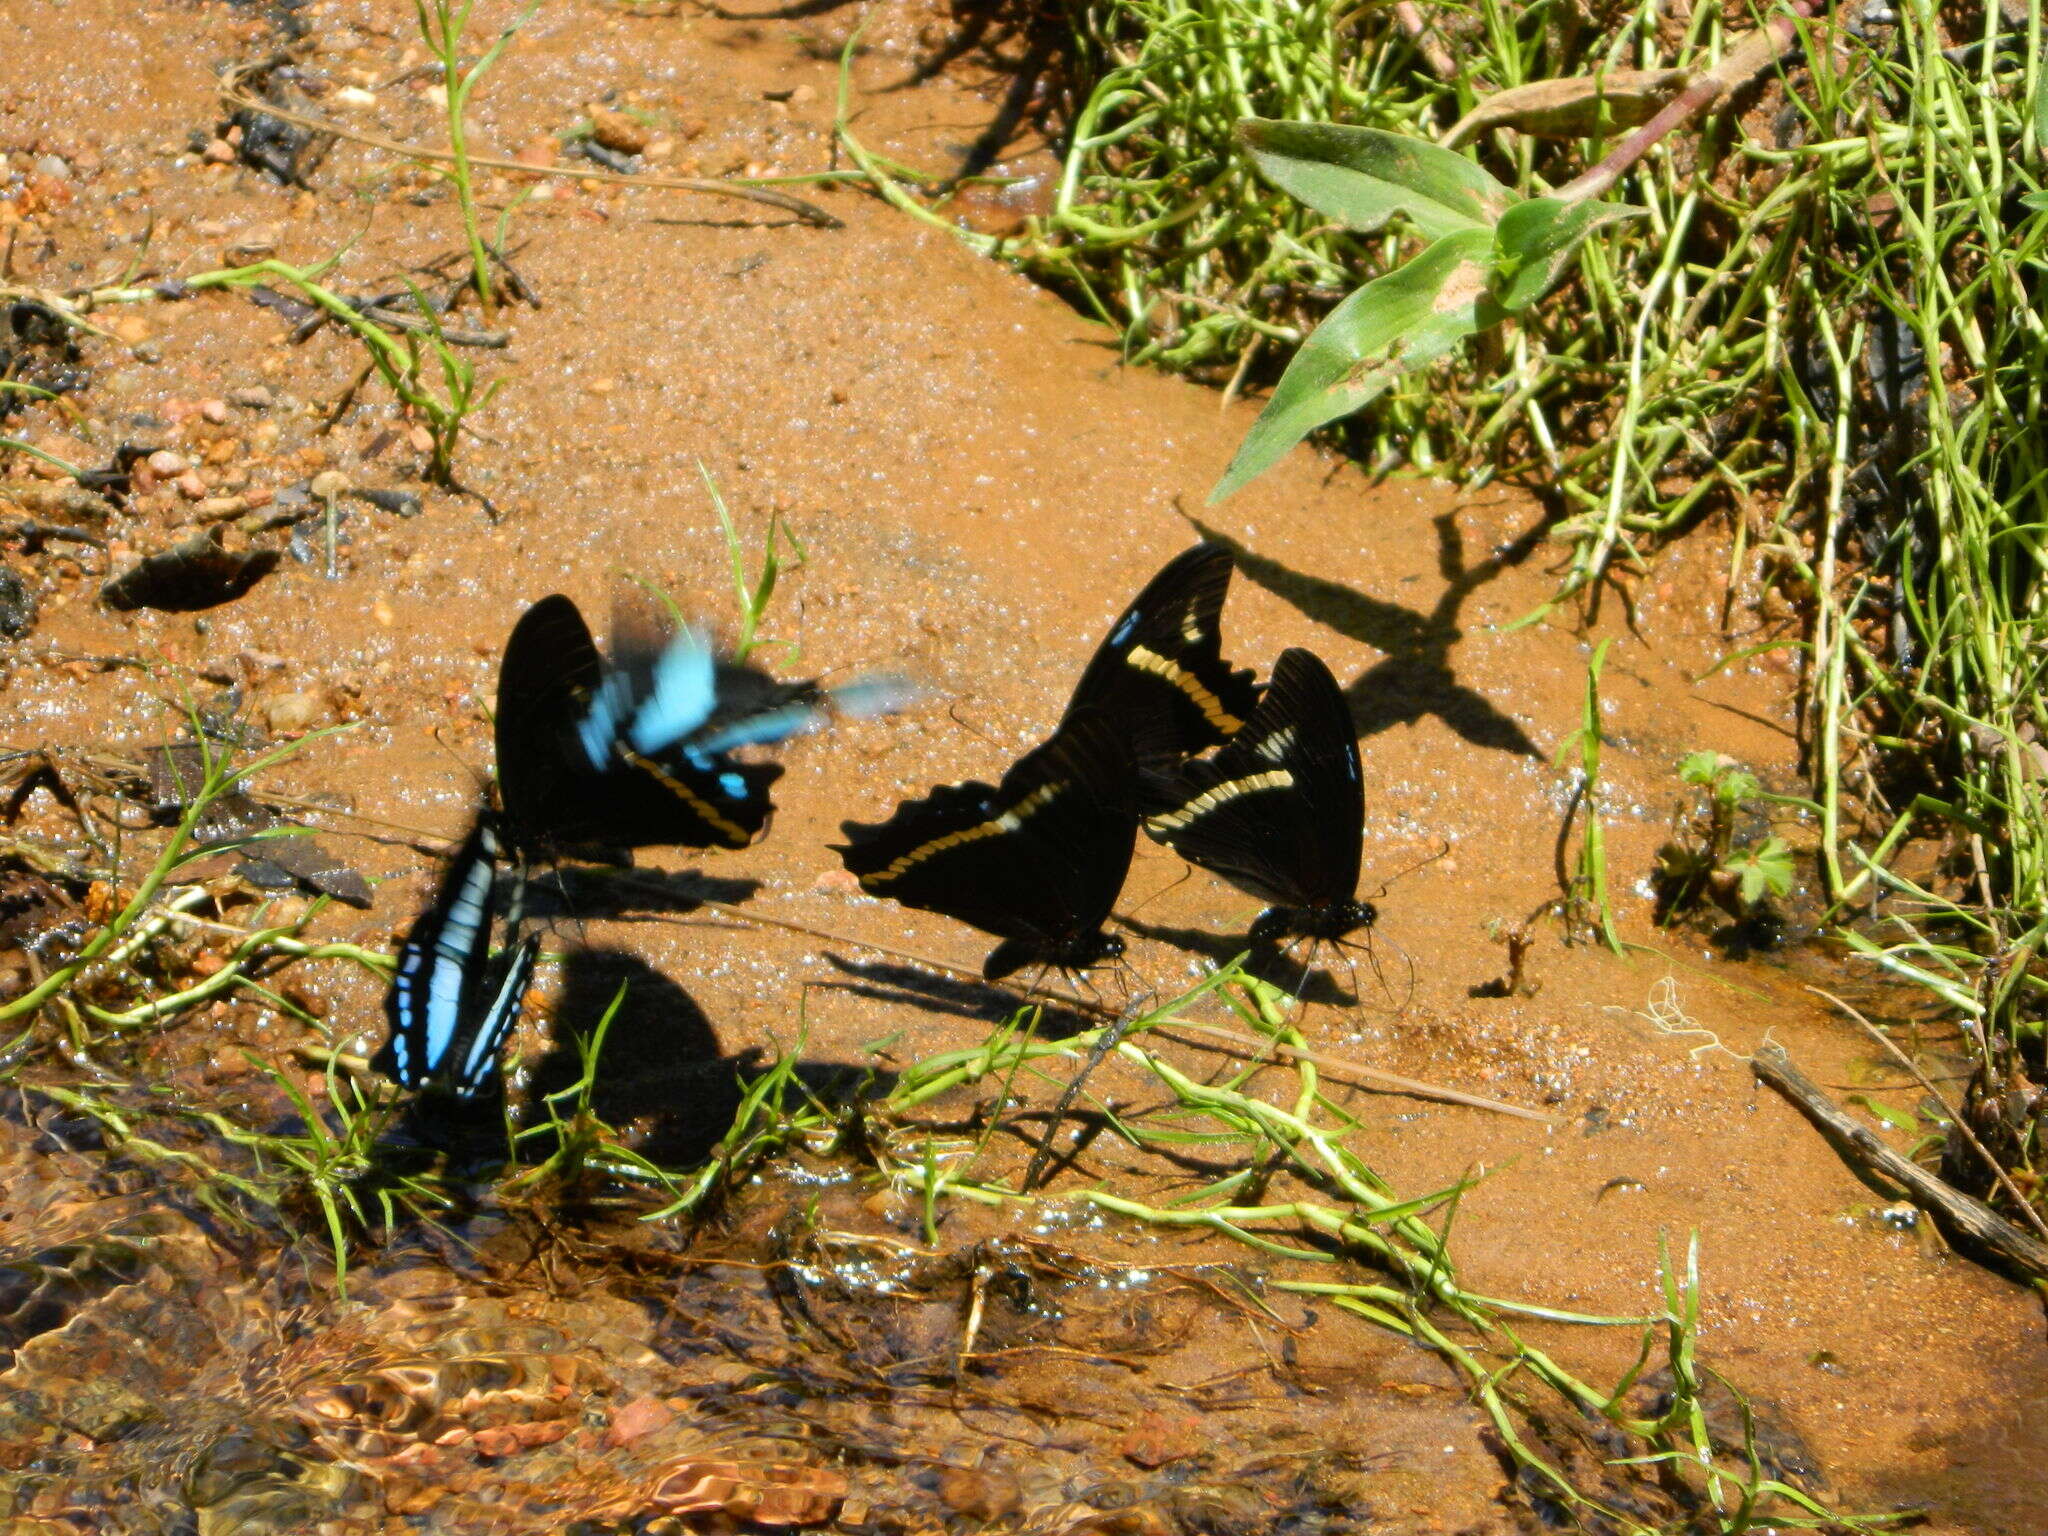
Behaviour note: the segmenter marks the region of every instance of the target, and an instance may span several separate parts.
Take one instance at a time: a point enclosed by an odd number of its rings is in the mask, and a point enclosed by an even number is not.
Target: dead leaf
[[[1483,100],[1440,139],[1444,147],[1454,147],[1486,131],[1505,126],[1536,137],[1554,139],[1598,137],[1645,122],[1693,77],[1691,70],[1611,70],[1600,74],[1538,81],[1501,91]]]

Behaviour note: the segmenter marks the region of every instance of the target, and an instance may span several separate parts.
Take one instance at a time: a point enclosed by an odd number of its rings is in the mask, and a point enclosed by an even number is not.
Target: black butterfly
[[[1140,770],[1148,776],[1173,770],[1182,758],[1220,744],[1234,735],[1255,706],[1259,695],[1250,670],[1234,670],[1220,655],[1220,617],[1233,567],[1228,552],[1206,542],[1183,552],[1159,571],[1124,612],[1086,668],[1072,695],[1065,718],[1090,710],[1101,712],[1127,732]]]
[[[371,1065],[409,1090],[432,1086],[464,1101],[482,1096],[494,1079],[499,1048],[516,1021],[533,970],[540,940],[530,935],[514,944],[495,965],[490,953],[497,898],[499,840],[488,820],[481,817],[453,859],[433,902],[412,927],[399,951],[397,968],[385,1002],[391,1033]],[[519,926],[522,886],[518,886],[504,922],[509,933]]]
[[[522,614],[508,641],[499,676],[496,735],[499,788],[510,840],[521,851],[597,845],[612,848],[657,845],[744,848],[764,833],[772,813],[770,787],[783,770],[776,764],[739,762],[730,755],[739,748],[777,742],[822,724],[829,705],[852,714],[882,713],[902,702],[901,685],[881,678],[829,695],[816,682],[782,683],[750,666],[717,656],[702,635],[685,626],[662,638],[642,616],[622,614],[612,663],[606,664],[574,602],[558,593],[542,599]]]
[[[977,781],[939,787],[923,799],[902,803],[888,821],[879,825],[841,824],[848,843],[837,848],[867,893],[951,916],[1003,939],[984,961],[983,977],[996,981],[1033,962],[1076,970],[1122,955],[1122,938],[1102,932],[1132,858],[1137,818],[1135,770],[1126,736],[1099,713],[1070,714],[1050,739],[1018,760],[995,788]]]
[[[1271,904],[1252,926],[1250,937],[1258,943],[1297,938],[1337,940],[1377,920],[1373,904],[1355,899],[1362,854],[1363,788],[1356,738],[1345,701],[1326,665],[1314,653],[1296,648],[1283,652],[1261,701],[1237,735],[1212,755],[1190,761],[1171,779],[1173,807],[1146,818],[1147,833],[1186,858]]]

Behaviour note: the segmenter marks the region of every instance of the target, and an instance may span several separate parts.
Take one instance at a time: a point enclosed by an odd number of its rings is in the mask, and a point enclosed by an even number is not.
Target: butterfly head
[[[999,981],[1032,964],[1074,974],[1083,973],[1099,965],[1120,959],[1125,954],[1125,940],[1118,935],[1097,931],[1072,935],[1051,943],[1012,939],[1006,940],[989,953],[983,964],[983,978],[989,981]]]

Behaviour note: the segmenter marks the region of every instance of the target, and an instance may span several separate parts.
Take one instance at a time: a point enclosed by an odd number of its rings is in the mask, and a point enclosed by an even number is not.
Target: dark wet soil
[[[343,801],[326,842],[378,884],[370,911],[329,907],[320,934],[387,950],[424,901],[433,867],[407,845],[456,837],[490,763],[487,711],[500,644],[523,604],[560,589],[599,615],[621,573],[661,584],[713,623],[733,612],[702,465],[753,542],[779,513],[805,545],[766,620],[786,670],[913,669],[933,701],[790,749],[773,836],[745,854],[655,857],[763,915],[846,937],[832,942],[701,913],[561,924],[583,957],[556,967],[519,1041],[529,1062],[602,1010],[622,973],[640,981],[607,1061],[602,1105],[671,1156],[702,1155],[731,1114],[731,1065],[802,1045],[808,1063],[887,1068],[983,1038],[998,1001],[882,963],[860,940],[973,966],[979,936],[852,891],[826,842],[934,782],[992,773],[1051,726],[1090,647],[1143,577],[1200,533],[1238,553],[1227,650],[1263,671],[1286,645],[1313,646],[1348,687],[1367,768],[1369,882],[1388,881],[1359,1006],[1312,1011],[1310,1042],[1377,1067],[1548,1111],[1553,1126],[1342,1087],[1363,1156],[1405,1194],[1487,1172],[1460,1205],[1454,1246],[1472,1290],[1611,1315],[1655,1308],[1659,1243],[1699,1242],[1703,1355],[1801,1437],[1842,1509],[1926,1506],[1937,1531],[2038,1532],[2048,1364],[2038,1301],[1900,1227],[1738,1058],[1770,1032],[1831,1089],[1906,1107],[1919,1095],[1804,989],[1813,980],[1897,1012],[1871,982],[1806,953],[1731,963],[1700,934],[1655,930],[1648,878],[1681,796],[1677,759],[1710,747],[1796,788],[1787,651],[1708,673],[1725,652],[1780,635],[1782,620],[1722,598],[1727,555],[1710,530],[1678,547],[1588,634],[1563,613],[1509,634],[1555,580],[1538,508],[1519,494],[1366,476],[1305,451],[1220,510],[1199,510],[1252,408],[1119,365],[1113,338],[939,232],[848,191],[801,186],[843,229],[690,194],[557,180],[511,217],[516,267],[541,302],[500,312],[510,345],[464,353],[501,389],[456,457],[473,498],[423,486],[421,436],[374,380],[334,411],[364,357],[355,342],[225,291],[99,307],[82,390],[14,412],[5,430],[95,469],[126,442],[175,455],[107,513],[11,457],[0,512],[101,540],[15,539],[7,563],[38,616],[6,649],[0,744],[135,753],[180,732],[183,701],[238,687],[243,717],[277,736],[346,723],[264,778],[267,789]],[[174,1176],[93,1153],[34,1095],[9,1106],[6,1254],[30,1297],[13,1304],[3,1432],[15,1529],[203,1529],[508,1528],[811,1512],[829,1494],[850,1529],[1499,1531],[1530,1517],[1460,1387],[1437,1361],[1329,1311],[1263,1319],[1177,1269],[1246,1255],[1125,1231],[1056,1198],[1089,1182],[1170,1194],[1157,1165],[1102,1136],[1035,1209],[951,1212],[935,1257],[912,1220],[841,1165],[753,1187],[709,1227],[612,1225],[497,1207],[366,1255],[344,1301],[315,1245],[280,1246],[198,1206]],[[409,5],[343,0],[282,8],[73,0],[0,13],[1,282],[31,292],[185,278],[263,253],[306,265],[346,250],[329,282],[351,295],[387,294],[462,243],[446,186],[382,149],[339,141],[293,186],[235,157],[213,71],[297,43],[306,108],[388,141],[442,143]],[[837,55],[865,13],[853,125],[868,147],[936,173],[968,154],[1005,88],[964,65],[900,90],[955,26],[942,12],[802,7],[746,22],[675,8],[548,0],[480,88],[471,113],[478,152],[548,158],[594,103],[645,118],[647,169],[681,176],[828,170]],[[254,998],[195,1011],[151,1041],[144,1061],[212,1091],[259,1093],[244,1047],[325,1092],[305,1046],[375,1047],[379,989],[358,968],[326,963],[290,973],[316,1028]],[[1511,996],[1503,936],[1555,897],[1570,776],[1552,757],[1578,724],[1590,646],[1604,636],[1608,847],[1627,955],[1571,944],[1545,916]],[[1252,904],[1146,845],[1127,888],[1131,993],[1170,992],[1234,949]],[[196,613],[109,610],[103,580],[207,529],[282,558],[241,597]],[[1015,1269],[1058,1304],[1017,1310],[1001,1362],[958,1369],[974,1276]],[[331,578],[323,525],[261,527],[333,472],[351,489],[421,495],[418,517],[344,496]],[[1529,1336],[1595,1382],[1629,1367],[1635,1335],[1539,1326]],[[55,799],[36,792],[18,829],[84,847]],[[1153,1091],[1109,1063],[1094,1091],[1122,1104]],[[815,1197],[832,1252],[784,1220]],[[689,1505],[677,1470],[739,1491]],[[793,1312],[782,1273],[830,1296]],[[493,219],[516,188],[484,181]],[[513,13],[482,4],[480,38]]]

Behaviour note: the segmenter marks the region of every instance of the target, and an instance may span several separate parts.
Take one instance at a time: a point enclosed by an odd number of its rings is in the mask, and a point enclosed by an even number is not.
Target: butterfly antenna
[[[1132,920],[1147,906],[1188,880],[1194,874],[1194,865],[1183,860],[1182,865],[1182,874],[1172,882],[1147,896],[1135,906],[1130,909],[1128,916],[1113,914],[1113,919],[1121,926],[1132,927]]]
[[[982,730],[960,717],[957,702],[949,704],[946,712],[949,719],[963,730],[990,746],[1000,746]]]
[[[475,787],[479,799],[489,803],[494,781],[451,747],[442,739],[442,725],[437,723],[432,729],[431,734],[436,744],[461,774],[470,779]]]
[[[1376,900],[1385,896],[1395,883],[1413,873],[1447,856],[1452,850],[1452,842],[1446,837],[1437,851],[1408,865],[1383,881],[1370,899]]]

